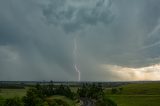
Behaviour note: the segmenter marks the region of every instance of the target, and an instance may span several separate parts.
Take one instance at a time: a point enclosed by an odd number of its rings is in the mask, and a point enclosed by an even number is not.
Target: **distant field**
[[[121,86],[123,87],[122,94],[131,94],[138,95],[136,94],[140,95],[142,94],[142,95],[146,94],[147,95],[160,95],[160,83],[145,83],[141,84],[130,84],[125,86]]]
[[[123,89],[121,93],[115,94],[111,94],[111,90],[108,90],[107,95],[106,93],[107,97],[108,97],[113,100],[119,105],[117,106],[160,106],[160,83],[144,83],[142,84],[131,84],[123,86],[121,86]]]
[[[21,97],[25,95],[26,93],[26,89],[1,89],[0,92],[0,97],[7,98],[11,98],[17,96],[17,97]]]

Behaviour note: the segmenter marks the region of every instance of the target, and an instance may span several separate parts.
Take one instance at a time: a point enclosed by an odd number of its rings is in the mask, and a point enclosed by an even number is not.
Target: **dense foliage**
[[[62,95],[67,97],[71,99],[74,99],[75,95],[74,92],[72,92],[69,86],[65,85],[54,86],[52,82],[48,85],[44,85],[42,86],[39,84],[36,85],[36,89],[40,97],[42,96],[45,97],[55,95]]]
[[[97,99],[101,97],[101,95],[102,97],[104,93],[103,90],[102,86],[100,85],[90,84],[92,85],[87,84],[83,84],[82,87],[77,90],[77,95],[78,93],[79,97],[83,97],[84,98],[85,97],[93,99]]]
[[[80,87],[78,88],[77,93],[72,92],[69,86],[67,85],[57,85],[55,86],[52,81],[49,84],[45,85],[46,84],[40,85],[42,84],[36,84],[36,86],[32,87],[31,87],[27,90],[26,95],[22,98],[15,97],[15,98],[6,99],[3,104],[2,106],[74,106],[69,104],[65,101],[66,100],[55,98],[54,97],[54,96],[59,95],[59,96],[63,96],[69,98],[69,100],[77,101],[80,102],[80,101],[85,102],[85,100],[87,100],[90,102],[97,106],[117,106],[114,102],[110,100],[105,97],[104,96],[104,91],[102,86],[100,85],[102,84],[84,84]]]
[[[16,97],[8,99],[7,98],[4,104],[4,106],[23,106],[23,103],[20,98]]]
[[[78,94],[80,98],[90,99],[90,101],[95,102],[95,105],[98,106],[117,106],[117,104],[111,100],[106,97],[105,97],[103,88],[102,87],[99,83],[98,85],[93,84],[89,85],[87,84],[83,84],[83,85],[82,87],[78,89],[77,94]]]

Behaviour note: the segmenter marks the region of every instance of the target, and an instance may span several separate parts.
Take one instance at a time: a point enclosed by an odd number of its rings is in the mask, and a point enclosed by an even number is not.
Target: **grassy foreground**
[[[108,97],[114,101],[119,105],[117,106],[160,106],[160,83],[145,83],[141,84],[131,84],[123,86],[120,87],[124,89],[120,92],[116,94],[111,94],[111,90],[108,90],[107,95],[106,93],[107,97]]]
[[[20,98],[24,96],[25,96],[26,92],[27,89],[0,89],[0,106],[2,106],[2,105],[5,100],[5,99],[12,98],[16,96],[16,97],[20,97]]]
[[[136,95],[119,95],[121,96],[118,95],[116,96],[110,96],[109,98],[115,101],[118,105],[119,106],[160,106],[160,96],[142,95],[144,96]]]

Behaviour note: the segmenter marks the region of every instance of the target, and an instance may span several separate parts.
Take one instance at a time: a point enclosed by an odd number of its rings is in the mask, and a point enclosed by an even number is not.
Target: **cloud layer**
[[[74,46],[74,39],[77,35],[77,59],[82,75],[82,80],[102,81],[113,80],[128,80],[132,79],[131,75],[140,71],[139,68],[147,67],[160,63],[160,39],[159,35],[160,31],[160,6],[159,8],[160,2],[159,0],[150,1],[152,0],[135,0],[133,1],[123,0],[70,0],[18,0],[14,1],[10,0],[0,1],[0,80],[66,80],[77,80],[77,74],[74,68],[74,56],[73,52]],[[129,77],[127,72],[122,70],[125,68],[131,68]],[[118,69],[122,69],[121,73],[116,72]],[[117,66],[122,68],[113,68]],[[105,68],[101,67],[105,64]],[[122,73],[126,74],[126,76],[121,74]],[[131,69],[137,69],[136,71]],[[143,80],[148,78],[142,78]]]
[[[89,0],[85,0],[87,1],[81,0],[58,0],[60,1],[55,0],[51,0],[51,1],[48,5],[43,11],[43,15],[44,15],[46,19],[49,24],[53,24],[59,26],[60,26],[67,32],[73,32],[79,30],[84,29],[84,27],[89,25],[92,26],[93,26],[99,23],[107,24],[108,23],[111,21],[112,17],[111,11],[109,10],[111,5],[111,1],[109,0],[93,0],[95,1]]]

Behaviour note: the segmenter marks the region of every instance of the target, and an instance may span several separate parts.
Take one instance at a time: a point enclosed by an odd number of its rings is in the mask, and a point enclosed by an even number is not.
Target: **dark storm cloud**
[[[111,2],[110,0],[97,0],[93,1],[89,0],[84,1],[74,0],[58,0],[60,1],[54,0],[50,0],[50,2],[47,7],[43,10],[43,13],[46,18],[48,23],[60,26],[62,26],[65,31],[68,32],[73,32],[79,30],[80,30],[88,25],[94,26],[95,25],[98,23],[108,24],[112,19],[113,18],[112,14],[110,10]]]
[[[135,68],[136,67],[141,67],[159,63],[160,61],[159,55],[160,41],[159,33],[160,31],[159,23],[160,15],[160,1],[158,0],[93,0],[40,0],[1,0],[0,3],[0,76],[1,80],[51,80],[49,79],[58,80],[76,80],[77,74],[73,67],[73,40],[76,35],[78,35],[77,39],[79,68],[82,73],[82,80],[119,80],[123,79],[122,76],[118,75],[110,70],[105,70],[100,67],[103,64],[119,65],[122,66]]]
[[[17,78],[20,79],[29,80],[33,80],[52,79],[52,76],[53,77],[58,80],[62,78],[70,79],[69,76],[72,75],[74,79],[74,72],[72,72],[72,57],[69,55],[72,55],[71,49],[69,38],[66,38],[63,33],[59,33],[59,32],[50,28],[46,25],[43,22],[41,18],[42,18],[41,9],[42,4],[38,5],[38,0],[37,2],[27,1],[12,1],[8,0],[8,1],[3,2],[1,8],[4,6],[3,11],[1,10],[1,30],[0,28],[1,36],[0,43],[3,48],[6,49],[5,52],[11,52],[9,48],[12,48],[16,50],[18,54],[20,59],[19,58],[16,62],[16,59],[15,62],[19,63],[24,63],[21,68],[21,64],[15,64],[18,66],[14,66],[14,62],[6,62],[3,60],[1,61],[1,65],[6,64],[4,68],[1,68],[1,74],[6,73],[4,76],[4,80],[6,78],[5,75],[6,75],[11,79],[17,79],[15,78],[10,77],[13,76],[19,72],[21,72]],[[3,58],[3,54],[8,54],[6,53],[1,54]],[[31,12],[30,9],[34,9]],[[10,67],[11,68],[6,68],[6,67]],[[20,10],[18,9],[21,8]]]
[[[145,47],[155,43],[155,40],[148,37],[152,31],[154,31],[157,26],[159,19],[159,15],[158,10],[160,10],[159,6],[158,8],[159,1],[155,0],[156,1],[144,1],[146,0],[139,1],[137,0],[133,1],[121,0],[123,1],[113,0],[112,4],[112,11],[115,17],[113,22],[107,27],[97,27],[92,30],[96,30],[96,32],[94,31],[87,32],[88,37],[84,38],[85,42],[83,46],[88,50],[89,47],[92,54],[93,54],[93,58],[96,58],[96,61],[100,60],[100,63],[109,64],[115,64],[123,66],[132,67],[141,67],[146,66],[152,64],[158,63],[159,50],[156,46],[153,52],[150,48],[143,49],[145,48]],[[151,44],[146,44],[146,41],[151,41],[149,40],[153,40]],[[154,62],[153,54],[158,55]],[[155,34],[153,38],[157,40],[155,36]]]

